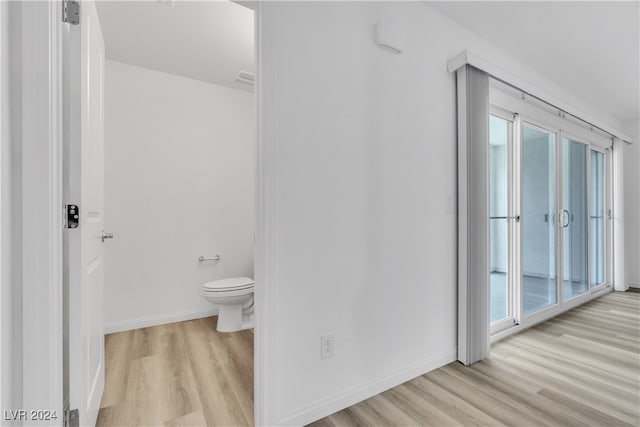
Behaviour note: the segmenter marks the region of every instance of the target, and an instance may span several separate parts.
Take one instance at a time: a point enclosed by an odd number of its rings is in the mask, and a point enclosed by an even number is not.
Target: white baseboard
[[[107,334],[160,325],[170,323],[190,320],[217,315],[219,311],[218,307],[212,305],[204,307],[200,307],[187,311],[156,315],[105,323],[104,328],[104,333]]]
[[[634,288],[640,288],[640,284],[630,283],[629,282],[628,286]]]
[[[385,391],[456,360],[457,360],[457,348],[453,348],[448,351],[430,357],[398,372],[364,384],[349,389],[325,399],[320,400],[305,406],[297,410],[292,414],[281,420],[276,424],[286,426],[293,426],[306,425]]]

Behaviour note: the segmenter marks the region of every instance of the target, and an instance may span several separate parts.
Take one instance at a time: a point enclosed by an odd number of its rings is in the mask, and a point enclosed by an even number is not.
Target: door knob
[[[101,238],[103,243],[106,239],[112,239],[114,238],[114,234],[112,233],[107,233],[103,231],[102,230],[102,234]]]

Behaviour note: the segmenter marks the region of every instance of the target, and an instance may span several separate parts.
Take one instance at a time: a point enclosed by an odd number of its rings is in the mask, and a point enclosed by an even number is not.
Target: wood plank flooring
[[[425,426],[639,426],[640,420],[640,292],[626,292],[609,294],[492,346],[490,359],[467,368],[455,362],[392,389],[314,423],[315,427],[420,425]],[[215,331],[215,317],[108,335],[106,339],[106,384],[97,426],[249,426],[253,424],[253,333],[249,331],[222,335]]]
[[[105,345],[106,380],[97,426],[242,426],[253,425],[253,330],[222,334],[215,330],[217,317],[206,318],[107,335]]]
[[[611,293],[521,333],[492,345],[490,359],[467,368],[455,362],[385,392],[314,423],[314,427],[422,425],[426,426],[605,426],[640,426],[640,292]]]

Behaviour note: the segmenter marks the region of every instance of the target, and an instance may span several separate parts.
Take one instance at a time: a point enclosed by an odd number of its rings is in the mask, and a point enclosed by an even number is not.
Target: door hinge
[[[62,0],[63,14],[63,22],[67,22],[73,25],[78,25],[80,20],[79,11],[80,13],[80,5],[79,1],[69,0]]]
[[[78,409],[72,409],[74,410],[69,410],[65,411],[65,415],[64,424],[65,427],[79,427],[79,413]]]
[[[65,210],[64,214],[65,218],[65,227],[69,229],[73,229],[78,228],[79,224],[79,209],[77,205],[70,204],[65,206]]]

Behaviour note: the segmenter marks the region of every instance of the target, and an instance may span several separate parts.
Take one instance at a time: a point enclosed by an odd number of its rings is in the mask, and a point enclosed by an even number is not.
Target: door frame
[[[275,314],[278,312],[274,290],[275,241],[276,237],[274,230],[275,219],[273,215],[275,184],[275,173],[277,169],[277,163],[272,151],[265,146],[264,136],[269,130],[265,125],[267,113],[264,107],[264,98],[265,86],[263,77],[262,16],[263,2],[243,2],[254,10],[254,44],[256,75],[254,90],[257,152],[255,239],[254,266],[254,279],[256,283],[254,294],[255,320],[254,339],[254,425],[259,426],[277,425],[277,416],[275,396],[276,372],[273,330],[274,332]]]
[[[21,28],[22,36],[21,46],[15,46],[22,54],[22,82],[13,82],[22,88],[22,102],[23,132],[21,173],[23,185],[13,184],[12,189],[22,196],[22,253],[12,254],[12,265],[22,265],[24,303],[21,308],[23,324],[22,407],[55,410],[58,418],[51,421],[51,425],[64,426],[63,401],[63,230],[63,141],[62,132],[63,118],[62,75],[63,55],[62,51],[63,27],[61,0],[52,0],[45,2],[22,2]],[[272,210],[273,179],[276,163],[271,150],[265,149],[263,135],[267,131],[264,127],[262,64],[261,21],[261,3],[256,1],[253,5],[255,26],[256,84],[255,88],[257,159],[257,196],[255,272],[256,280],[255,305],[256,317],[254,355],[254,417],[256,425],[272,425],[276,423],[275,398],[274,388],[276,375],[274,368],[272,330],[276,311],[274,294],[272,290],[274,255],[272,248],[274,240]]]
[[[47,421],[52,425],[62,426],[64,422],[63,405],[63,276],[62,240],[63,232],[62,164],[63,155],[62,130],[62,7],[59,1],[42,2],[20,2],[20,16],[9,17],[20,24],[21,42],[9,48],[21,53],[21,72],[10,85],[21,90],[19,110],[21,139],[15,148],[20,154],[21,162],[11,165],[17,169],[12,187],[21,203],[17,206],[14,227],[19,251],[13,252],[11,262],[22,286],[22,304],[13,308],[18,312],[17,319],[21,320],[21,366],[17,368],[18,361],[14,360],[14,375],[22,376],[16,382],[22,386],[21,395],[14,403],[27,410],[38,409],[54,411],[57,418]]]
[[[7,4],[3,1],[0,5],[0,162],[2,173],[0,173],[0,240],[1,244],[0,249],[0,375],[0,407],[4,407],[10,401],[4,397],[6,393],[5,381],[12,381],[7,379],[7,373],[11,372],[11,360],[5,357],[5,346],[11,348],[11,336],[7,334],[12,328],[12,322],[5,321],[5,316],[9,319],[12,314],[10,310],[10,305],[6,305],[7,296],[11,294],[12,285],[10,280],[4,280],[8,265],[5,267],[5,240],[8,236],[4,225],[9,209],[6,197],[8,196],[5,186],[4,177],[7,168],[11,172],[10,164],[6,163],[6,147],[9,147],[8,130],[9,113],[4,111],[7,98],[9,85],[4,82],[9,80],[5,75],[5,68],[8,69],[9,59],[9,53],[5,46],[8,33],[7,22],[5,21]]]
[[[515,243],[519,241],[519,228],[512,219],[520,210],[518,197],[514,188],[520,188],[520,179],[516,172],[519,168],[520,150],[515,142],[519,139],[520,127],[520,119],[518,115],[498,106],[490,105],[489,114],[507,122],[509,134],[507,144],[507,195],[506,199],[507,207],[507,267],[506,282],[508,297],[507,317],[503,319],[490,324],[490,336],[511,328],[518,323],[520,316],[520,299],[519,272],[520,262],[513,262],[520,257],[520,249]],[[510,252],[516,254],[509,257]],[[491,281],[489,277],[489,288]]]
[[[611,283],[606,279],[599,289],[593,289],[590,284],[590,243],[591,239],[589,215],[591,193],[590,182],[591,171],[590,158],[590,153],[591,149],[595,149],[605,151],[599,145],[595,145],[587,139],[568,131],[560,131],[560,143],[559,152],[561,157],[562,167],[564,167],[564,140],[567,139],[574,142],[585,145],[586,158],[585,161],[586,185],[587,225],[587,237],[586,241],[587,249],[587,274],[586,278],[587,282],[587,290],[580,294],[565,300],[564,293],[564,252],[565,248],[564,235],[563,229],[560,233],[561,241],[561,248],[563,252],[561,271],[563,275],[558,286],[562,286],[562,301],[564,303],[581,298],[588,294],[594,293],[606,287],[607,283]],[[560,179],[561,194],[560,195],[560,206],[564,207],[564,192],[565,188],[564,181],[564,174],[561,174]],[[607,196],[610,194],[607,188]],[[606,271],[609,271],[608,265]]]
[[[590,220],[591,206],[591,165],[591,151],[595,151],[603,154],[605,202],[604,213],[606,219],[604,225],[604,243],[605,247],[604,262],[604,282],[591,285],[591,264],[588,265],[589,269],[588,273],[589,281],[588,285],[590,293],[596,293],[605,288],[613,283],[612,267],[612,241],[611,237],[612,231],[610,213],[613,208],[612,203],[612,196],[613,186],[612,188],[613,175],[611,166],[612,162],[610,149],[592,145],[588,145],[588,156],[587,163],[589,172],[587,185],[588,197],[588,211]],[[588,255],[590,262],[592,255],[591,249],[592,237],[589,231],[588,240]],[[589,220],[589,230],[591,225]]]

